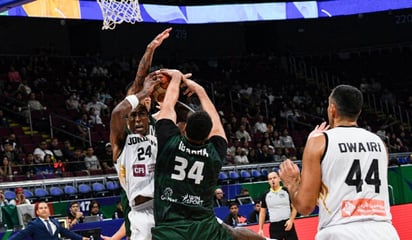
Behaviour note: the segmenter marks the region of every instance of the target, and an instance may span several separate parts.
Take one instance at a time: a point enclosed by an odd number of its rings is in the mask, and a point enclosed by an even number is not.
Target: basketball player
[[[203,87],[191,80],[177,70],[161,70],[160,73],[170,76],[171,80],[163,104],[157,117],[156,128],[156,133],[158,140],[158,149],[159,153],[156,164],[155,178],[154,211],[156,225],[152,230],[152,236],[154,240],[167,239],[211,239],[215,240],[226,239],[266,239],[245,228],[232,228],[224,224],[214,216],[213,207],[213,196],[222,162],[226,153],[227,143],[224,130],[217,112]],[[192,113],[188,118],[182,135],[180,130],[176,125],[176,113],[174,107],[179,96],[179,88],[182,80],[187,89],[183,92],[189,96],[196,94],[200,101],[203,111]]]
[[[155,73],[150,73],[145,81],[143,89],[135,95],[129,95],[112,110],[110,129],[110,140],[113,150],[113,161],[116,162],[116,168],[118,169],[119,181],[127,196],[131,210],[128,215],[130,221],[131,239],[136,240],[146,240],[151,239],[151,234],[150,229],[154,226],[153,215],[153,207],[154,169],[157,152],[157,141],[155,137],[149,134],[149,122],[154,121],[149,114],[148,109],[143,103],[145,98],[149,96],[155,85],[160,83]]]
[[[163,41],[169,37],[172,28],[167,28],[156,36],[147,46],[144,54],[140,60],[136,73],[135,79],[127,90],[127,95],[131,95],[135,94],[140,91],[143,87],[144,81],[149,72],[155,50],[161,45]],[[119,240],[126,236],[129,238],[131,234],[130,229],[130,222],[128,218],[128,214],[130,210],[129,203],[126,195],[122,188],[121,199],[122,204],[125,214],[125,221],[117,232],[111,237],[105,236],[100,236],[105,240]],[[145,104],[149,112],[150,105],[151,105],[146,98]]]
[[[324,123],[314,129],[308,137],[302,160],[302,171],[301,175],[298,166],[288,159],[280,165],[280,176],[290,195],[293,204],[302,215],[310,214],[318,202],[319,210],[319,219],[318,232],[316,236],[316,240],[331,239],[337,240],[342,239],[384,239],[388,240],[399,239],[397,232],[391,223],[391,216],[389,202],[387,176],[388,155],[387,150],[382,140],[376,135],[364,129],[358,127],[357,121],[362,109],[363,101],[362,93],[356,88],[348,85],[340,85],[333,89],[329,97],[328,114],[330,128]]]

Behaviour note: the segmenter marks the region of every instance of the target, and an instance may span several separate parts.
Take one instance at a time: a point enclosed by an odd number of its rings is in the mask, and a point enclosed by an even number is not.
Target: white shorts
[[[155,225],[153,211],[153,207],[137,210],[131,209],[131,210],[128,215],[130,223],[131,235],[130,239],[133,240],[150,240],[152,239],[151,230]]]
[[[319,231],[316,236],[315,240],[349,240],[347,239],[356,240],[400,240],[399,236],[396,230],[392,224],[387,222],[382,222],[366,221],[364,222],[356,222],[327,227]]]

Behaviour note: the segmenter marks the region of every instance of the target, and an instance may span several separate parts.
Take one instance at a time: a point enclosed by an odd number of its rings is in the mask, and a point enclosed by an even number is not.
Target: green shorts
[[[192,239],[197,240],[201,239],[210,240],[231,240],[233,239],[229,232],[219,223],[217,221],[215,216],[211,216],[201,221],[184,221],[162,224],[155,226],[152,230],[152,240],[166,240],[171,239],[188,240]]]

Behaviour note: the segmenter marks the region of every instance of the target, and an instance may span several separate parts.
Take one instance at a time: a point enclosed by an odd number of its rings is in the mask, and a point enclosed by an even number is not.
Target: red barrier
[[[400,239],[408,239],[412,234],[412,229],[410,226],[410,215],[409,215],[412,211],[412,204],[404,204],[400,205],[392,206],[391,209],[393,224],[397,230],[400,236]],[[310,240],[314,239],[317,231],[318,217],[299,218],[295,222],[295,226],[300,240]],[[267,237],[269,236],[268,228],[270,224],[266,223],[264,227],[264,232]],[[253,225],[249,226],[246,226],[256,232],[258,231],[258,225]]]

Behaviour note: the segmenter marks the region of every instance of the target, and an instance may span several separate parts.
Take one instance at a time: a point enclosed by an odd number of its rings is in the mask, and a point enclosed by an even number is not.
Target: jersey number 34
[[[177,173],[178,174],[173,173],[170,178],[177,180],[182,181],[186,179],[186,178],[195,180],[195,184],[200,184],[204,177],[203,174],[204,162],[195,161],[191,168],[187,170],[188,166],[188,160],[182,157],[176,156],[174,169]]]

